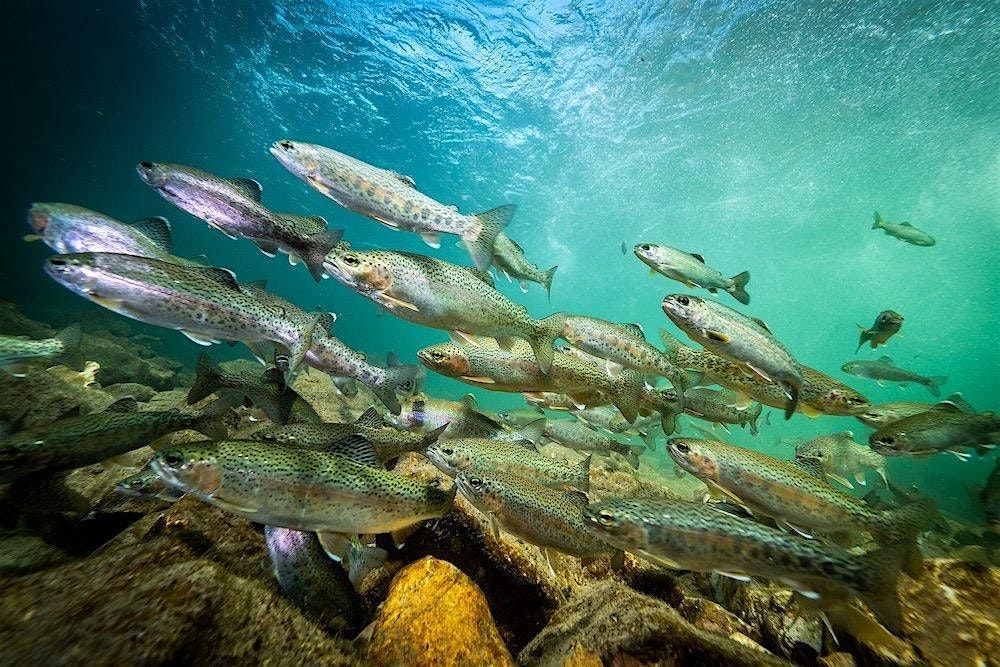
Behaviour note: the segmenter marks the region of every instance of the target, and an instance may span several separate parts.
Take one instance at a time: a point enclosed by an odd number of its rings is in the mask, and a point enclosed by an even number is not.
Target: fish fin
[[[418,385],[420,381],[421,368],[415,365],[398,363],[399,359],[392,355],[388,360],[384,369],[385,377],[381,383],[364,383],[373,392],[392,414],[397,415],[401,413],[401,406],[396,395],[397,390],[406,393],[412,392]]]
[[[713,570],[713,572],[719,575],[739,581],[745,583],[752,581],[750,577],[744,574],[718,570]]]
[[[310,236],[323,231],[327,228],[327,220],[321,216],[315,215],[280,214],[297,232],[303,235]]]
[[[232,186],[244,195],[256,202],[260,203],[262,196],[262,186],[258,181],[248,178],[231,178],[227,179]]]
[[[181,329],[181,333],[185,335],[187,338],[196,343],[203,346],[208,346],[222,342],[219,340],[191,332]]]
[[[590,480],[589,476],[592,458],[591,454],[584,458],[577,467],[577,472],[580,478],[580,483],[575,485],[580,491],[588,492],[590,487]]]
[[[541,549],[545,559],[550,575],[555,579],[556,575],[552,562],[554,555],[553,551],[547,547],[542,547]]]
[[[559,312],[537,321],[537,328],[528,340],[531,346],[542,373],[548,374],[554,359],[554,350],[555,340],[561,335],[565,325],[566,314]]]
[[[399,182],[411,188],[416,189],[416,184],[413,178],[403,174],[393,171],[386,171],[389,175]]]
[[[664,411],[660,413],[661,417],[661,427],[665,435],[671,435],[676,429],[677,414],[669,411]],[[651,451],[655,451],[655,440],[650,433],[650,438],[647,442]]]
[[[408,526],[391,532],[390,535],[395,546],[399,549],[405,545],[405,541],[422,527],[425,521],[418,521]]]
[[[542,417],[533,421],[517,429],[518,435],[525,440],[532,443],[536,447],[540,444],[547,421],[546,417]]]
[[[619,376],[624,369],[622,365],[608,360],[604,360],[604,367],[606,372],[609,377],[613,379]]]
[[[854,474],[854,479],[858,484],[862,486],[866,486],[866,479],[865,475],[863,471],[859,471]]]
[[[825,473],[825,476],[849,489],[854,489],[853,485],[849,480],[842,476],[831,473]]]
[[[877,361],[888,365],[894,365],[894,364],[893,360],[888,356],[885,355],[878,357]]]
[[[490,530],[491,534],[495,540],[500,541],[500,525],[497,517],[491,513],[487,515]]]
[[[355,421],[353,425],[357,426],[375,428],[379,428],[385,425],[385,423],[374,406],[367,408]]]
[[[235,513],[243,513],[250,514],[257,513],[260,509],[253,507],[241,505],[212,496],[210,499],[211,503],[227,511]]]
[[[437,249],[441,247],[440,233],[433,231],[426,231],[419,234],[424,243],[433,248]]]
[[[705,330],[705,335],[709,340],[725,344],[730,342],[731,338],[723,332],[712,330]]]
[[[902,632],[902,617],[899,604],[897,589],[898,576],[902,565],[909,557],[909,545],[904,542],[890,545],[856,557],[863,561],[862,580],[855,590],[883,626],[891,632],[898,635]]]
[[[344,533],[327,531],[317,531],[316,535],[321,546],[328,557],[337,562],[344,563],[346,562],[350,546],[350,536]]]
[[[159,216],[155,216],[131,222],[131,226],[149,239],[159,248],[169,253],[172,251],[172,237],[170,223],[165,217]]]
[[[912,224],[906,221],[904,221],[897,224],[901,225],[899,226],[912,227]]]
[[[292,344],[290,351],[290,356],[288,362],[288,369],[285,375],[285,382],[287,386],[291,386],[293,381],[304,361],[306,355],[308,351],[312,346],[314,335],[320,320],[320,316],[316,315],[301,330],[298,337]]]
[[[23,236],[22,235],[22,239],[27,242],[33,242],[45,239],[44,237],[36,234],[27,234]]]
[[[748,305],[750,302],[750,297],[745,288],[750,279],[750,275],[749,271],[745,271],[731,277],[732,287],[728,290],[732,296],[738,300],[741,304]]]
[[[874,214],[874,220],[871,229],[877,229],[882,226],[883,220],[877,210]]]
[[[473,235],[463,235],[463,240],[477,267],[481,270],[485,270],[491,263],[497,235],[507,226],[516,209],[515,205],[504,205],[493,209],[472,215],[479,221],[479,231]]]
[[[948,381],[946,376],[933,376],[928,378],[927,377],[927,382],[924,386],[933,396],[938,397],[940,396],[940,386]]]
[[[519,288],[522,293],[527,293],[529,288],[528,287],[528,281],[524,280],[519,280],[518,282]]]
[[[717,426],[723,429],[727,434],[731,434],[732,432],[728,425],[724,423],[713,423],[713,429],[716,425]]]
[[[492,378],[483,376],[461,376],[462,379],[471,382],[482,384],[496,384],[496,380]]]
[[[658,275],[659,273],[655,268],[651,267],[650,267],[648,271],[648,275],[651,277]]]
[[[784,419],[789,420],[796,410],[799,404],[800,388],[798,385],[783,381],[777,382],[788,398],[784,412]]]
[[[411,310],[415,312],[420,312],[418,307],[415,305],[392,296],[382,291],[381,297],[384,301],[388,302],[388,306],[390,309],[395,308],[403,308]]]
[[[209,355],[202,353],[197,359],[195,379],[187,395],[187,404],[191,405],[202,400],[221,388],[222,368]]]
[[[551,300],[551,287],[553,278],[558,266],[553,266],[542,274],[540,278],[540,283],[545,289],[550,302]]]
[[[95,303],[109,310],[116,312],[119,310],[124,302],[121,300],[102,297],[96,295],[92,295],[88,298]]]
[[[701,263],[704,264],[706,263],[705,260],[702,255],[695,253],[688,253],[690,256],[694,258]]]
[[[323,229],[308,236],[304,246],[298,249],[299,256],[305,264],[316,282],[320,282],[326,274],[324,266],[325,258],[341,240],[343,235],[343,230],[331,230]]]
[[[467,345],[479,348],[480,344],[476,337],[468,333],[457,330],[449,331],[449,336],[455,344],[463,345]]]
[[[969,413],[975,413],[975,409],[964,398],[961,393],[954,393],[941,402],[952,404],[962,412]]]
[[[620,571],[624,569],[625,563],[625,552],[619,549],[615,549],[612,553],[611,560],[611,568],[616,571]]]
[[[62,344],[63,351],[54,359],[78,372],[86,370],[86,363],[80,352],[80,346],[82,338],[82,330],[79,323],[75,323],[68,326],[56,334],[54,338]]]
[[[375,468],[381,467],[381,463],[373,446],[369,439],[360,434],[353,434],[331,444],[326,451],[363,465]]]
[[[425,434],[421,442],[421,443],[425,448],[438,441],[447,429],[450,423],[447,423]]]
[[[785,529],[807,539],[814,539],[814,536],[810,533],[799,527],[785,521],[780,520],[776,520],[776,524]]]
[[[772,333],[767,324],[761,319],[754,317],[750,317],[750,319],[762,328],[768,333]]]
[[[501,350],[508,351],[512,351],[516,345],[517,339],[512,337],[506,336],[500,336],[496,337],[496,341]]]
[[[369,573],[382,567],[388,559],[388,552],[384,549],[377,547],[372,547],[362,543],[355,535],[349,538],[348,557],[348,578],[353,586],[358,589]]]

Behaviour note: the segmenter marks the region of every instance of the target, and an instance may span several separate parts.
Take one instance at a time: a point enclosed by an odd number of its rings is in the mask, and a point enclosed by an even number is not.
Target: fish
[[[563,327],[564,314],[557,313],[541,320],[532,319],[523,305],[516,304],[487,283],[475,270],[417,254],[386,251],[333,250],[327,257],[325,265],[331,276],[401,318],[425,326],[448,331],[460,339],[468,341],[475,335],[494,337],[502,347],[510,348],[516,339],[522,339],[530,344],[538,364],[544,374],[552,364],[554,341]]]
[[[138,411],[138,404],[133,398],[117,400],[102,412],[66,418],[18,431],[0,440],[0,485],[39,471],[54,472],[78,468],[100,462],[149,444],[167,434],[182,430],[195,430],[209,437],[225,438],[237,422],[236,414],[229,411],[186,413],[177,410],[157,411]]]
[[[532,423],[545,416],[544,411],[539,408],[518,408],[496,413],[495,416],[496,421],[510,428],[517,428]]]
[[[651,273],[658,273],[684,284],[689,288],[700,287],[714,294],[721,290],[729,293],[741,303],[745,305],[750,304],[750,297],[745,288],[750,279],[750,274],[747,270],[728,279],[718,271],[708,266],[703,257],[699,254],[685,252],[668,246],[651,244],[636,244],[633,250],[635,255],[650,268]]]
[[[990,531],[995,534],[1000,534],[1000,459],[995,459],[993,468],[983,488],[979,494],[979,499],[982,505]]]
[[[584,521],[593,534],[611,545],[658,564],[675,569],[717,573],[743,580],[755,575],[776,580],[822,605],[841,605],[854,595],[864,601],[886,628],[897,634],[901,632],[901,617],[896,587],[901,564],[908,545],[895,544],[858,556],[839,546],[805,538],[718,510],[708,504],[668,498],[610,499],[592,504],[584,512]]]
[[[278,251],[286,253],[291,263],[304,262],[317,283],[323,276],[323,258],[343,236],[343,230],[328,230],[326,220],[319,216],[307,216],[273,212],[261,203],[262,188],[259,182],[246,178],[223,178],[189,166],[143,161],[136,166],[141,179],[166,200],[232,238],[245,238],[253,242],[265,255],[273,257]]]
[[[330,374],[338,388],[342,390],[342,383],[337,382],[337,378],[350,378],[362,383],[393,413],[398,413],[400,407],[396,391],[408,393],[416,386],[421,370],[419,366],[402,363],[394,353],[388,354],[386,366],[382,366],[368,361],[365,355],[352,349],[331,333],[330,329],[337,317],[332,313],[320,313],[312,337],[310,346],[305,352],[303,360],[308,366]],[[282,309],[289,318],[304,330],[308,330],[317,315],[303,311],[291,303],[266,290],[266,281],[256,281],[249,283],[241,283],[241,289],[264,303]]]
[[[125,478],[118,482],[114,488],[117,493],[130,497],[145,499],[155,499],[170,502],[174,502],[182,497],[183,493],[169,487],[151,468],[147,467],[137,473]]]
[[[506,428],[500,423],[479,412],[477,402],[471,394],[466,394],[459,402],[433,398],[425,395],[412,396],[404,400],[401,412],[398,416],[390,416],[389,421],[400,428],[413,429],[424,433],[428,433],[444,427],[440,440],[470,437],[484,438],[533,448],[542,438],[542,426],[536,422],[512,429]]]
[[[894,223],[888,222],[883,219],[878,212],[874,212],[874,220],[871,229],[881,229],[888,235],[910,244],[925,247],[935,246],[936,240],[929,234],[913,226],[908,222]]]
[[[843,364],[841,368],[844,372],[856,376],[875,380],[879,386],[884,386],[885,382],[895,382],[905,387],[909,383],[914,383],[922,385],[934,396],[940,396],[940,386],[947,381],[947,376],[923,376],[895,365],[889,356],[881,356],[877,361],[862,360],[854,360]]]
[[[583,452],[592,452],[606,457],[614,452],[624,457],[634,469],[639,469],[639,455],[645,450],[645,446],[623,443],[589,428],[578,421],[547,419],[544,423],[543,435],[548,438],[566,447]]]
[[[533,450],[519,445],[481,438],[461,438],[438,441],[427,448],[426,455],[441,471],[452,477],[465,470],[481,470],[512,473],[553,488],[573,487],[585,492],[589,490],[590,455],[576,465],[552,459]]]
[[[150,324],[180,331],[194,342],[205,345],[222,340],[239,341],[247,343],[271,342],[280,345],[290,354],[291,363],[285,381],[290,381],[310,346],[313,332],[319,320],[314,318],[308,328],[295,319],[287,317],[284,309],[252,297],[241,289],[233,273],[225,269],[179,265],[154,259],[113,253],[78,253],[56,255],[46,260],[45,271],[50,277],[71,291],[121,315]]]
[[[928,411],[934,407],[935,403],[924,402],[901,401],[869,406],[867,410],[854,416],[860,421],[867,426],[876,430],[891,423],[903,418]]]
[[[723,425],[731,424],[749,428],[750,433],[755,436],[758,432],[757,421],[762,411],[762,404],[758,402],[746,405],[733,396],[732,392],[724,390],[715,390],[704,387],[697,387],[686,390],[683,408],[684,413],[711,423]],[[667,401],[676,397],[676,392],[669,390],[671,394],[667,396]]]
[[[690,337],[701,344],[708,350],[748,369],[765,381],[772,382],[780,386],[788,400],[785,406],[785,419],[789,419],[796,409],[800,396],[803,379],[801,366],[780,341],[776,339],[765,324],[760,320],[746,316],[726,306],[707,299],[679,294],[665,296],[662,302],[662,309],[667,316]]]
[[[556,411],[569,411],[577,409],[578,405],[571,397],[563,393],[551,392],[538,392],[534,393],[529,393],[524,395],[525,400],[529,405],[539,409],[546,409]],[[584,403],[591,404],[600,400],[599,395],[595,391],[595,395],[588,398]]]
[[[444,490],[436,483],[424,483],[335,454],[289,444],[248,440],[224,440],[171,446],[156,453],[149,465],[170,485],[224,510],[258,523],[306,531],[366,534],[393,532],[427,519],[441,517],[451,509],[455,488]],[[371,448],[365,458],[375,458]]]
[[[560,351],[554,352],[553,361],[547,373],[542,372],[526,345],[514,345],[510,351],[479,345],[460,346],[453,343],[445,343],[426,347],[418,351],[417,356],[426,367],[440,374],[493,391],[514,392],[556,392],[572,394],[600,390],[607,395],[629,423],[634,422],[638,414],[640,393],[643,387],[642,378],[634,373],[623,372],[613,379],[596,365]]]
[[[501,232],[496,237],[493,250],[492,264],[502,272],[509,279],[513,278],[518,280],[521,291],[526,293],[528,289],[527,282],[534,282],[545,288],[547,295],[551,300],[551,285],[554,274],[558,267],[554,266],[546,271],[540,269],[525,258],[524,251],[521,246]]]
[[[810,529],[834,534],[853,529],[869,531],[880,544],[906,542],[911,546],[906,568],[912,572],[919,572],[921,557],[915,539],[927,527],[928,503],[915,502],[890,511],[880,512],[873,510],[859,499],[830,485],[798,467],[795,463],[774,458],[762,453],[717,441],[686,438],[673,438],[667,442],[670,456],[683,469],[706,483],[710,489],[744,505],[749,511],[773,517],[780,526],[808,537]]]
[[[63,364],[79,371],[84,370],[84,361],[79,350],[82,337],[80,324],[75,323],[58,332],[54,337],[46,339],[33,339],[23,336],[12,336],[0,335],[0,367],[16,377],[24,377],[35,360],[43,360],[51,364]]]
[[[266,427],[257,431],[250,435],[251,440],[285,443],[336,452],[332,447],[352,436],[359,436],[369,443],[374,450],[377,458],[377,463],[381,465],[394,460],[406,452],[422,452],[442,434],[446,426],[439,427],[426,434],[415,434],[400,430],[386,423],[373,407],[368,409],[352,423],[303,423]]]
[[[35,203],[31,204],[28,214],[28,222],[35,234],[27,236],[25,240],[41,240],[58,253],[107,252],[146,257],[187,265],[199,265],[195,262],[172,255],[172,233],[169,221],[160,215],[125,223],[97,211],[67,203]]]
[[[618,374],[622,368],[628,368],[644,374],[665,377],[682,392],[688,387],[687,377],[682,370],[672,363],[670,357],[648,343],[641,328],[635,324],[616,324],[593,317],[570,315],[565,317],[561,337],[574,347],[604,361],[605,370],[612,377]]]
[[[245,396],[264,412],[271,421],[277,424],[287,424],[291,422],[318,422],[323,421],[313,407],[286,383],[282,374],[276,367],[262,369],[257,365],[245,360],[227,363],[225,369],[207,354],[202,353],[197,359],[195,379],[186,397],[187,405],[193,405],[213,394],[233,405],[242,404]]]
[[[456,207],[440,203],[419,191],[412,179],[393,171],[376,167],[327,147],[285,139],[275,142],[270,149],[271,154],[294,175],[321,193],[345,208],[378,221],[393,229],[415,232],[431,247],[440,248],[440,233],[459,235],[479,270],[484,270],[490,266],[497,236],[508,224],[515,212],[515,205],[504,205],[478,214],[461,214]]]
[[[953,403],[946,401],[934,406],[931,410],[900,419],[880,428],[869,436],[868,442],[873,450],[885,456],[925,456],[949,450],[964,460],[970,456],[962,449],[973,448],[981,455],[1000,444],[1000,418],[992,412],[975,413],[966,411]]]
[[[315,533],[265,525],[264,538],[271,561],[271,569],[282,591],[294,604],[334,633],[348,632],[357,629],[363,621],[363,613],[360,599],[343,567],[328,557]]]
[[[821,436],[796,445],[795,452],[796,459],[813,459],[819,461],[825,475],[849,488],[853,488],[850,478],[863,487],[866,484],[864,470],[871,469],[878,473],[888,488],[885,457],[866,446],[857,443],[851,430]]]
[[[583,514],[589,503],[585,493],[550,488],[529,479],[503,472],[472,470],[459,472],[456,476],[455,481],[461,495],[488,518],[496,537],[501,529],[542,549],[552,572],[550,549],[586,560],[606,555],[622,560],[623,554],[592,534],[584,525]]]
[[[753,374],[747,374],[741,366],[707,350],[697,350],[685,345],[669,332],[660,330],[660,338],[677,366],[688,369],[693,369],[702,374],[702,382],[714,382],[748,397],[747,403],[754,400],[771,407],[784,408],[788,399],[780,387]],[[871,406],[869,400],[854,389],[811,367],[800,365],[803,381],[796,410],[811,418],[822,414],[849,416],[856,415]]]
[[[859,341],[856,352],[867,342],[869,341],[871,349],[876,349],[880,344],[885,345],[892,336],[900,331],[904,318],[901,314],[891,310],[885,310],[880,313],[875,320],[871,328],[866,328],[862,325],[858,324],[860,331]]]

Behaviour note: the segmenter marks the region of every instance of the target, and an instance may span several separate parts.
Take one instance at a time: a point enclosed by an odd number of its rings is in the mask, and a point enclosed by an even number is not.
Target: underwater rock
[[[284,664],[356,664],[361,657],[349,642],[330,637],[281,596],[266,566],[266,552],[261,532],[250,523],[194,499],[185,498],[164,512],[144,517],[90,557],[36,573],[6,580],[0,601],[0,664],[216,664],[227,661]]]
[[[614,580],[607,580],[593,583],[556,611],[547,626],[519,653],[518,662],[527,665],[563,665],[574,659],[585,661],[577,664],[597,664],[595,658],[606,664],[690,664],[773,665],[790,664],[760,648],[747,645],[745,640],[736,641],[697,627],[683,618],[679,612],[661,601],[639,593]]]
[[[81,344],[81,353],[84,358],[99,363],[101,367],[96,379],[103,385],[134,383],[145,385],[157,390],[169,390],[179,383],[178,372],[183,368],[181,363],[169,358],[152,355],[143,347],[126,338],[117,336],[106,332],[102,335],[95,335],[85,329]]]
[[[716,603],[702,598],[684,598],[677,607],[678,610],[684,618],[697,627],[728,637],[739,634],[746,637],[756,644],[759,639],[759,632],[739,618]]]
[[[329,375],[315,370],[311,370],[297,376],[292,388],[312,406],[325,422],[338,423],[352,422],[369,407],[375,405],[381,409],[381,401],[376,397],[361,383],[356,383],[358,387],[357,395],[351,396],[344,395],[338,391]]]
[[[103,410],[115,400],[97,387],[84,387],[39,367],[31,369],[25,377],[19,378],[0,371],[0,420],[10,423],[19,422],[25,427],[51,422],[78,408],[83,414]]]
[[[441,664],[468,665],[514,665],[513,661],[496,628],[484,595],[468,577],[450,563],[428,557],[411,564],[399,571],[389,587],[388,596],[376,616],[366,654],[366,660],[373,665]]]
[[[14,535],[0,536],[0,576],[14,576],[40,570],[68,560],[69,555],[56,547],[45,542],[42,538],[32,535]]]
[[[151,387],[135,382],[124,382],[103,387],[103,391],[116,399],[118,399],[130,396],[141,402],[146,402],[151,400],[158,392]]]

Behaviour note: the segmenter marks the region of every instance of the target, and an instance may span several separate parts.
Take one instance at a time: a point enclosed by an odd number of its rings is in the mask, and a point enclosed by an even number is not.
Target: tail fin
[[[745,288],[750,279],[750,275],[749,271],[745,271],[732,277],[733,285],[732,289],[728,290],[741,304],[748,305],[750,302],[750,297]]]
[[[918,535],[930,526],[936,513],[935,504],[927,499],[921,499],[907,504],[880,512],[877,523],[871,530],[876,540],[882,544],[902,544],[905,548],[902,567],[909,574],[917,576],[922,569],[922,555],[916,542]]]
[[[902,630],[902,620],[897,591],[898,576],[902,563],[907,556],[909,546],[905,543],[896,543],[859,556],[863,568],[856,592],[884,626],[893,634],[900,634]]]
[[[668,436],[674,433],[676,429],[677,417],[677,413],[669,411],[664,411],[660,413],[661,417],[661,424],[664,434]],[[651,449],[655,449],[652,446]]]
[[[191,405],[202,400],[222,387],[221,379],[222,371],[218,363],[206,354],[202,353],[197,360],[195,379],[187,397],[187,404]]]
[[[753,407],[749,408],[747,414],[750,418],[747,422],[751,434],[755,436],[758,434],[757,419],[760,417],[763,407],[761,403],[755,403]]]
[[[585,493],[589,492],[590,486],[590,479],[589,477],[592,455],[588,455],[577,467],[578,477],[576,484],[574,486]]]
[[[398,389],[404,392],[411,391],[417,380],[420,368],[414,365],[399,364],[394,354],[390,359],[385,369],[385,376],[381,382],[368,384],[369,389],[374,393],[393,414],[398,415],[402,410],[395,392]]]
[[[566,314],[561,312],[549,316],[537,322],[537,329],[528,341],[532,348],[537,361],[542,372],[547,374],[553,362],[555,341],[562,333],[565,324]]]
[[[528,441],[537,447],[541,444],[542,439],[547,420],[544,416],[519,428],[517,432],[523,439]]]
[[[795,384],[785,381],[777,382],[788,398],[784,412],[784,419],[788,421],[795,412],[799,402],[800,388],[800,384]]]
[[[302,260],[308,268],[315,281],[320,282],[324,276],[325,272],[323,264],[326,256],[342,238],[344,230],[325,230],[320,232],[309,235],[306,244],[301,250],[300,255]]]
[[[871,229],[877,229],[882,227],[883,220],[877,210],[874,214],[874,220]]]
[[[933,376],[927,378],[927,382],[924,386],[933,396],[938,397],[940,396],[940,386],[947,382],[947,376]]]
[[[541,283],[546,290],[549,300],[551,300],[551,286],[554,274],[558,267],[559,266],[553,266],[548,270],[543,273],[541,279]]]
[[[239,425],[240,421],[240,417],[234,410],[226,408],[220,411],[207,410],[198,417],[192,428],[213,440],[224,440],[228,438],[230,431],[236,429]]]
[[[633,468],[634,469],[638,470],[640,466],[639,458],[639,454],[645,451],[645,447],[641,445],[627,445],[628,452],[624,455],[626,459]]]
[[[516,205],[505,205],[484,212],[472,215],[480,222],[480,230],[474,235],[463,236],[463,240],[477,267],[481,270],[487,269],[491,264],[496,236],[507,226],[516,209]]]
[[[369,573],[382,567],[388,558],[388,552],[382,548],[369,546],[362,543],[356,536],[352,536],[347,555],[347,563],[348,577],[355,590],[359,589],[364,580]]]
[[[859,351],[861,346],[862,346],[873,337],[872,332],[862,325],[858,324],[860,331],[859,341],[858,345],[856,349],[856,353]]]
[[[629,424],[633,424],[637,418],[644,388],[643,378],[636,372],[622,372],[612,383],[611,400]]]
[[[664,352],[672,361],[676,362],[677,354],[682,350],[688,347],[674,336],[665,330],[661,329],[659,332],[660,338],[665,348]]]
[[[61,342],[63,350],[57,358],[60,363],[77,371],[83,371],[85,366],[85,361],[80,354],[80,345],[82,337],[82,331],[79,323],[74,323],[61,331],[54,337]]]

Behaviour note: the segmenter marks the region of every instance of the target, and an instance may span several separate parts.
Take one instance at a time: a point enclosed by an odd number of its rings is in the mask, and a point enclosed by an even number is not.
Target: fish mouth
[[[136,168],[137,172],[141,180],[153,188],[160,189],[166,184],[166,178],[161,169],[158,169],[156,164],[148,161],[141,161]]]
[[[51,215],[46,207],[33,203],[28,212],[28,222],[32,229],[40,235],[44,235],[44,232],[51,222]]]

